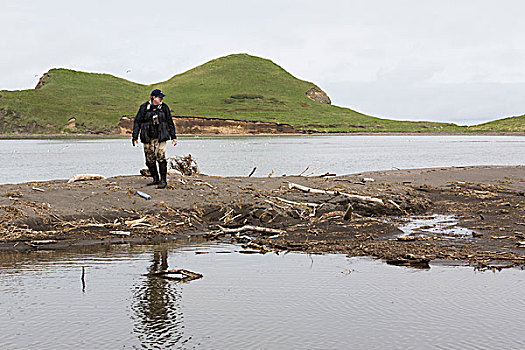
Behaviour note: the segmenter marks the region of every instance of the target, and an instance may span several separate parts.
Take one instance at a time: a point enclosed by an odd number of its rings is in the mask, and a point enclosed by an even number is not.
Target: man
[[[148,186],[157,185],[157,188],[166,188],[167,184],[167,162],[165,153],[166,147],[166,141],[171,140],[174,146],[177,144],[175,126],[168,106],[162,102],[165,95],[158,88],[151,92],[150,100],[140,106],[134,121],[132,137],[132,143],[135,147],[140,133],[140,139],[143,144],[147,166],[153,179],[153,182],[147,184]],[[157,171],[157,161],[159,164],[159,171]]]

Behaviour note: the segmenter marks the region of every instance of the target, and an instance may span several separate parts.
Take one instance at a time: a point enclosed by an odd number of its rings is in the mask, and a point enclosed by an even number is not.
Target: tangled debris
[[[198,167],[195,159],[189,154],[185,156],[170,157],[168,160],[169,169],[172,169],[183,175],[187,176],[191,176],[198,173]]]
[[[63,248],[81,241],[104,243],[145,240],[164,240],[189,235],[200,235],[209,239],[230,240],[243,245],[247,251],[267,252],[272,251],[337,252],[355,256],[375,256],[399,265],[422,266],[435,259],[467,261],[477,266],[490,265],[494,261],[504,261],[510,265],[525,265],[525,216],[524,211],[525,175],[524,167],[473,167],[467,168],[428,169],[382,172],[335,177],[260,177],[225,178],[199,175],[187,176],[170,174],[167,190],[148,189],[153,199],[145,202],[135,195],[135,189],[144,189],[147,180],[139,176],[120,177],[91,182],[54,181],[0,186],[0,249],[50,249]],[[456,217],[454,224],[468,229],[467,234],[455,235],[452,230],[420,227],[407,235],[399,229],[408,219],[434,213]],[[49,244],[34,244],[39,240],[48,240]]]

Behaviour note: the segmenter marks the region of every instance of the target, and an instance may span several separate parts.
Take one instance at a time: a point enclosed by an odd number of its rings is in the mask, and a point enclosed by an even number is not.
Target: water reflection
[[[181,301],[182,297],[180,284],[169,280],[152,276],[142,276],[138,283],[134,288],[134,293],[131,307],[133,315],[134,325],[133,331],[140,341],[143,348],[165,349],[184,344],[191,338],[185,338],[184,333],[184,319],[181,307]],[[168,269],[168,246],[154,247],[153,255],[150,266],[148,268],[149,273]]]
[[[523,296],[525,277],[519,269],[509,269],[496,273],[475,271],[471,268],[455,268],[436,264],[429,270],[415,270],[386,265],[377,260],[348,258],[343,255],[267,254],[239,255],[238,247],[219,244],[182,242],[162,245],[117,245],[50,252],[0,253],[0,349],[107,349],[128,348],[141,349],[201,348],[218,349],[312,349],[341,348],[364,349],[480,349],[484,348],[525,349],[525,339],[523,330],[525,303]],[[203,273],[205,278],[185,284],[142,274],[175,267],[173,261],[179,266]],[[81,266],[86,266],[86,293],[81,293],[80,280]],[[490,320],[491,332],[474,320]]]

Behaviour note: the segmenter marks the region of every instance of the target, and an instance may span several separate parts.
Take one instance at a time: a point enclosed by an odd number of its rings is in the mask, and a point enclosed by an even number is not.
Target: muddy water
[[[0,257],[0,349],[48,349],[67,348],[90,349],[142,348],[265,349],[329,349],[340,348],[371,349],[525,349],[525,293],[525,271],[510,269],[495,273],[475,271],[471,268],[433,265],[430,270],[416,270],[386,265],[377,260],[331,255],[282,254],[250,255],[239,253],[240,248],[228,245],[174,243],[162,245],[119,245],[62,252],[3,253]],[[204,278],[183,284],[142,274],[163,268],[186,268],[203,274]],[[82,266],[86,267],[84,292],[80,279]]]
[[[191,154],[196,158],[202,172],[212,175],[235,176],[246,176],[257,166],[254,176],[266,176],[274,169],[274,176],[286,174],[299,174],[309,165],[306,175],[334,172],[340,175],[366,171],[387,170],[393,168],[413,168],[482,165],[522,165],[525,158],[525,136],[391,136],[377,135],[371,136],[349,135],[345,136],[263,136],[241,137],[182,137],[177,147],[168,146],[168,156]],[[80,173],[97,173],[107,176],[135,174],[145,165],[142,147],[132,147],[129,139],[84,140],[0,140],[0,184],[68,178]]]

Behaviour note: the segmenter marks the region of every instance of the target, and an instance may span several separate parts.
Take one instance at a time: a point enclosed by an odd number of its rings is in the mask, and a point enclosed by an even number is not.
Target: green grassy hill
[[[51,69],[41,80],[43,85],[37,89],[18,91],[0,91],[0,133],[114,133],[121,116],[135,114],[139,104],[145,101],[153,88],[161,88],[167,95],[165,101],[171,108],[174,115],[288,123],[299,129],[338,132],[404,132],[465,131],[473,129],[444,123],[396,121],[371,117],[349,109],[321,103],[309,99],[304,93],[316,85],[310,82],[299,80],[269,60],[244,54],[235,54],[213,60],[163,82],[152,85],[144,85],[135,83],[106,74],[86,73],[63,69]],[[75,127],[67,127],[71,118],[75,118]]]
[[[469,130],[474,131],[491,131],[514,132],[525,132],[525,115],[521,115],[523,116],[518,116],[501,119],[481,124],[474,126],[469,128]]]

